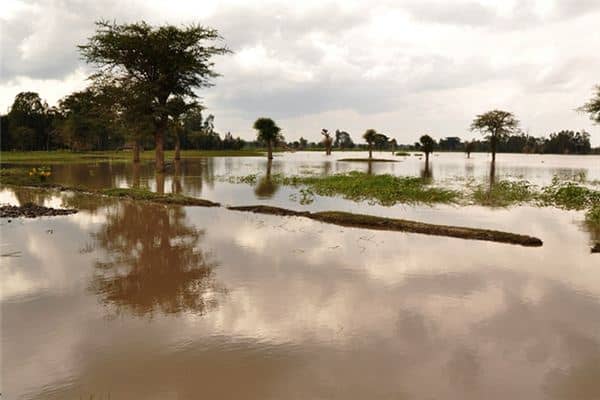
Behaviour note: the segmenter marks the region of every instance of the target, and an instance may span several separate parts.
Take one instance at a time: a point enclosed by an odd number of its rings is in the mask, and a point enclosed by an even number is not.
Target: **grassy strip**
[[[409,156],[412,154],[404,151],[400,151],[395,153],[396,156],[402,156],[404,157]]]
[[[301,212],[275,207],[259,205],[253,206],[227,207],[232,210],[284,216],[300,216],[323,222],[341,226],[377,230],[406,232],[440,236],[514,244],[531,247],[538,247],[544,245],[540,239],[530,236],[492,230],[463,227],[431,224],[414,221],[343,212],[332,211],[324,212]]]
[[[387,159],[371,158],[372,159],[366,158],[342,158],[344,159],[339,159],[336,161],[347,162],[395,162],[399,162],[396,160]]]
[[[129,151],[98,151],[82,152],[60,151],[32,151],[28,152],[0,152],[0,162],[6,163],[40,164],[41,163],[50,164],[54,163],[75,162],[112,161],[132,161],[132,153]],[[182,159],[189,158],[216,157],[233,157],[256,156],[264,156],[264,152],[259,150],[182,150],[181,155]],[[145,151],[140,153],[141,160],[153,160],[155,156],[154,151]],[[165,159],[174,159],[174,151],[165,151]]]
[[[172,204],[188,206],[217,207],[221,204],[203,199],[195,198],[173,193],[159,194],[145,189],[127,188],[111,188],[98,191],[98,193],[110,197],[127,198],[133,200],[137,200],[146,201],[163,204]]]

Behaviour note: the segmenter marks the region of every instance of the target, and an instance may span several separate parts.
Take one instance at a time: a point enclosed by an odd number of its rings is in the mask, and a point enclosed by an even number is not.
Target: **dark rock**
[[[591,249],[591,253],[600,253],[600,242],[597,242]]]

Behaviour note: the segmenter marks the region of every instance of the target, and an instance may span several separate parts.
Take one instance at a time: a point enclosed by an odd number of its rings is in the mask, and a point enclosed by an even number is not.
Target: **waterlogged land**
[[[117,160],[50,164],[51,174],[43,182],[27,172],[46,163],[13,165],[2,159],[3,167],[23,168],[26,175],[2,172],[1,202],[80,210],[75,214],[34,219],[0,219],[2,232],[1,295],[4,363],[2,393],[25,399],[101,398],[196,399],[199,393],[212,398],[343,398],[548,399],[595,398],[600,391],[600,284],[599,255],[589,251],[600,238],[600,228],[585,217],[597,200],[600,159],[583,157],[499,155],[495,185],[489,186],[489,161],[484,154],[433,156],[429,174],[422,174],[423,161],[411,155],[392,163],[337,162],[343,154],[288,153],[277,155],[270,167],[263,157],[214,157],[183,160],[157,178],[149,161],[137,166]],[[539,237],[544,246],[529,247],[448,237],[350,227],[321,220],[340,216],[328,211],[377,216],[379,224],[393,224],[389,219],[486,229]],[[258,205],[300,212],[301,216],[236,211],[230,208]],[[213,208],[179,204],[182,199],[204,199],[222,206]],[[33,179],[46,188],[23,189]],[[375,154],[379,158],[393,158],[393,154]],[[502,390],[498,389],[498,375],[503,377]],[[79,190],[55,190],[60,186]]]

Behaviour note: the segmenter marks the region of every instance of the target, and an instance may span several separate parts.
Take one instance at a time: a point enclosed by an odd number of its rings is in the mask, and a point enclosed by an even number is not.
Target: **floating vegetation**
[[[385,174],[381,175],[373,175],[356,171],[344,174],[337,174],[326,176],[298,176],[286,177],[276,176],[282,184],[292,186],[304,186],[313,193],[322,196],[341,196],[346,199],[356,201],[368,201],[387,206],[399,203],[452,203],[458,200],[460,193],[456,191],[431,186],[424,179],[413,177],[402,177]]]
[[[411,156],[411,153],[403,151],[400,151],[395,153],[396,156],[402,156],[406,157],[407,156]]]
[[[526,181],[515,181],[501,180],[490,186],[489,184],[480,184],[475,186],[471,195],[473,202],[477,204],[498,207],[505,207],[516,204],[520,204],[532,201],[537,197],[535,186]]]

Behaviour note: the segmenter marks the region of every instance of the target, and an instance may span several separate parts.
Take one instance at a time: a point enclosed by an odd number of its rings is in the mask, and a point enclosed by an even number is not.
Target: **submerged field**
[[[168,398],[173,393],[235,398],[384,398],[391,393],[405,393],[407,398],[507,398],[587,398],[600,390],[596,376],[600,375],[600,256],[589,251],[600,238],[600,212],[597,207],[600,176],[600,157],[499,155],[494,186],[489,184],[489,160],[486,154],[436,154],[426,175],[419,157],[397,157],[394,163],[337,162],[344,154],[279,153],[269,168],[265,157],[188,157],[157,177],[149,158],[136,167],[118,158],[78,159],[67,162],[2,158],[3,167],[14,171],[1,173],[0,202],[79,209],[77,214],[28,220],[2,218],[1,304],[3,315],[3,361],[13,367],[3,373],[4,391],[23,393],[22,398]],[[540,237],[544,246],[534,247],[350,227],[338,222],[350,212],[356,223],[396,224],[388,218],[493,230]],[[242,212],[226,208],[259,204],[312,214],[313,218]],[[82,191],[22,189],[32,183],[77,188]],[[222,207],[197,207],[186,199],[205,199]],[[51,174],[42,180],[29,171],[47,165]],[[357,213],[386,218],[362,219]],[[393,158],[391,154],[375,153],[376,158]],[[506,383],[499,392],[497,376]]]

